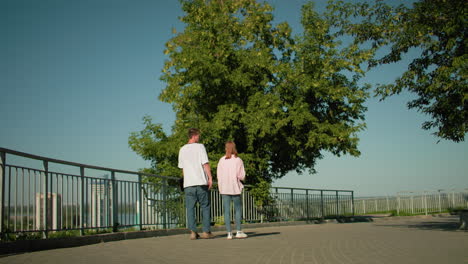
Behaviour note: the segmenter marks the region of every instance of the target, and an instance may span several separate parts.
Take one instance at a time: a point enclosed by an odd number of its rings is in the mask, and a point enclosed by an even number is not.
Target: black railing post
[[[355,211],[354,196],[354,191],[351,191],[351,198],[352,212],[352,216],[355,216]]]
[[[143,203],[142,194],[142,177],[139,173],[138,178],[138,213],[137,211],[138,218],[139,230],[143,230],[143,226],[142,221],[143,223],[142,217],[143,213],[142,208],[142,201]]]
[[[293,218],[297,216],[295,216],[295,211],[294,196],[294,192],[293,194],[294,189],[291,188],[291,204],[290,208],[292,209],[292,216],[287,217],[289,218]]]
[[[1,172],[0,177],[1,175],[1,197],[0,220],[0,238],[2,238],[6,229],[4,225],[5,214],[4,209],[5,211],[5,185],[6,179],[5,181],[6,169],[6,153],[4,152],[0,152]]]
[[[167,229],[167,212],[168,214],[167,205],[167,185],[167,179],[165,178],[162,179],[163,183],[162,185],[163,199],[163,228],[166,229]]]
[[[47,238],[48,236],[48,218],[49,214],[48,197],[48,161],[43,161],[44,171],[44,185],[43,208],[43,226],[44,224],[43,238]]]
[[[277,212],[281,215],[282,213],[282,209],[281,211],[282,207],[280,202],[279,204],[280,197],[279,199],[278,188],[275,188],[276,196],[276,201],[275,201],[277,204],[275,206],[277,210]],[[263,219],[260,221],[263,222]],[[275,217],[279,217],[278,215]]]
[[[339,200],[338,191],[336,191],[336,216],[337,216],[341,215],[339,213]]]
[[[326,218],[324,216],[324,205],[323,190],[320,190],[321,202],[321,214],[322,218]]]
[[[112,193],[112,218],[113,228],[113,232],[117,232],[119,224],[118,220],[118,186],[117,182],[115,178],[115,172],[111,170]]]
[[[306,190],[306,215],[307,213],[306,218],[308,220],[310,219],[309,208],[309,197],[308,190]]]
[[[81,203],[80,210],[80,234],[82,237],[84,234],[84,229],[85,211],[85,171],[84,173],[85,168],[81,166],[80,169],[81,187],[81,198],[80,205]]]
[[[113,194],[112,183],[107,177],[106,182],[106,225],[107,228],[112,227],[113,222],[112,219],[112,203],[113,199],[112,196]]]

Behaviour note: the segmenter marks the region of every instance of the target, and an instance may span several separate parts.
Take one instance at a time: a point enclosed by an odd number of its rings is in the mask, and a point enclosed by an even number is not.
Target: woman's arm
[[[237,178],[242,181],[246,180],[245,179],[245,171],[243,163],[243,161],[239,158],[238,157],[239,161],[239,169],[237,174]]]

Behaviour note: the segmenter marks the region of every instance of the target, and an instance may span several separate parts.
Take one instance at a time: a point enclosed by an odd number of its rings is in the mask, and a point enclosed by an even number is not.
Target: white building
[[[62,204],[62,198],[60,194],[54,193],[47,193],[47,224],[48,222],[47,230],[57,230],[62,228],[62,220],[61,216]],[[35,226],[37,230],[44,229],[44,197],[44,193],[36,193],[36,203]]]
[[[111,225],[110,221],[110,206],[112,201],[111,194],[110,182],[108,181],[93,180],[91,187],[91,197],[90,201],[91,205],[90,207],[91,213],[91,227],[102,227]]]

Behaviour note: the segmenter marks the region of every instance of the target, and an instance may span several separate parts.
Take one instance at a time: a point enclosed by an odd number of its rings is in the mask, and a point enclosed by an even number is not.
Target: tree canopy
[[[234,140],[246,167],[247,183],[264,185],[294,170],[300,173],[307,171],[314,172],[314,167],[325,151],[338,155],[359,155],[357,133],[365,128],[364,117],[365,108],[363,104],[368,97],[367,86],[358,84],[364,73],[360,66],[371,57],[373,51],[360,48],[355,42],[347,46],[340,42],[331,28],[331,22],[318,14],[310,3],[302,8],[303,33],[295,36],[287,22],[273,24],[272,7],[266,3],[259,3],[253,0],[182,0],[181,5],[185,15],[181,19],[185,24],[184,32],[174,32],[174,37],[167,42],[165,53],[167,57],[161,79],[168,84],[159,96],[160,100],[172,104],[177,118],[170,134],[166,134],[160,124],[153,124],[151,118],[144,117],[145,128],[141,131],[132,133],[129,139],[129,146],[144,158],[153,162],[154,170],[158,175],[181,176],[181,171],[176,167],[179,148],[187,142],[187,128],[199,127],[213,169],[224,152],[224,143],[228,140]]]
[[[431,120],[423,123],[422,128],[427,130],[436,129],[435,135],[440,138],[457,142],[463,141],[468,130],[468,56],[466,52],[468,40],[467,35],[468,29],[466,19],[468,12],[468,2],[464,0],[420,0],[414,2],[411,7],[403,5],[395,6],[388,5],[384,1],[349,3],[341,1],[332,1],[329,7],[329,16],[333,21],[333,25],[339,29],[342,34],[349,34],[353,36],[356,44],[370,45],[377,50],[385,51],[382,56],[376,56],[368,62],[371,68],[400,61],[412,49],[421,54],[414,58],[408,66],[406,71],[391,84],[380,84],[376,90],[376,95],[382,99],[406,90],[416,95],[416,99],[408,102],[408,106],[430,116]]]

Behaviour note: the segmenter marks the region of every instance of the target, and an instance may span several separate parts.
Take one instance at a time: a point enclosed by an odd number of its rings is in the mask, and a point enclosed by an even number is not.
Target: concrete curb
[[[131,239],[155,237],[182,234],[186,234],[189,232],[185,229],[171,229],[169,230],[148,230],[129,232],[119,232],[113,233],[92,235],[77,237],[53,238],[49,239],[27,240],[21,240],[9,242],[0,242],[0,256],[5,255],[44,250],[73,247],[95,244],[100,243]]]

